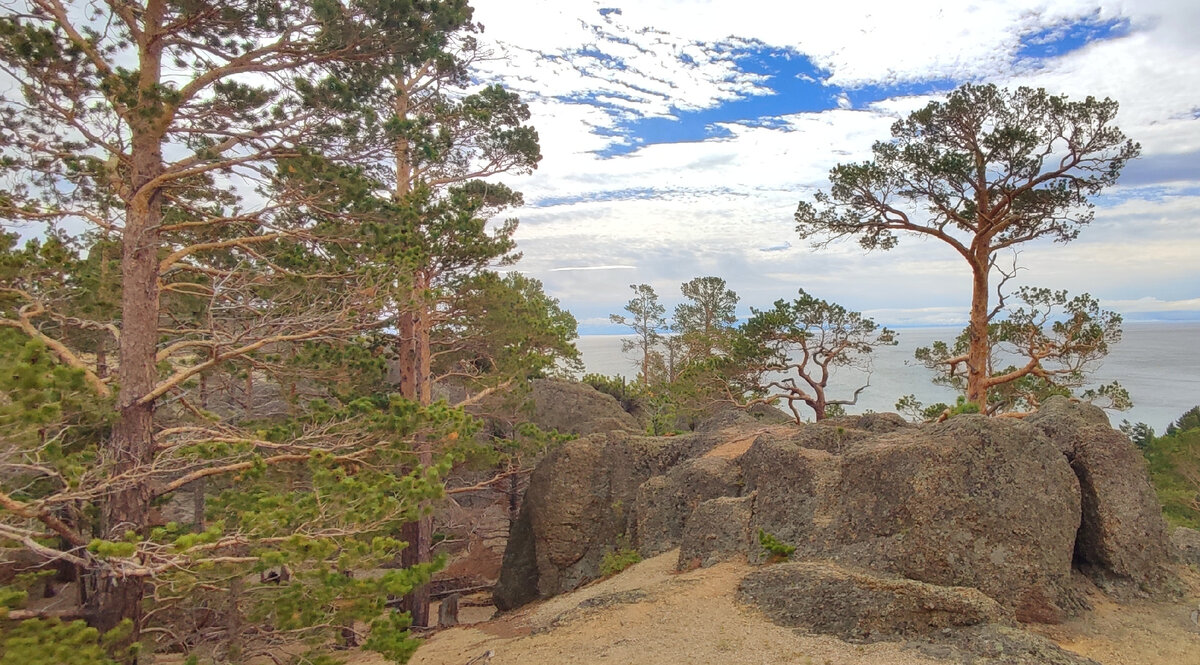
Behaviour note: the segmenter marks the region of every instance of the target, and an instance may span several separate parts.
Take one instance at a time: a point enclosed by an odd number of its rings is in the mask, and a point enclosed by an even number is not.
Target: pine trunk
[[[154,402],[142,402],[141,398],[152,391],[157,381],[156,352],[159,311],[158,258],[161,198],[156,188],[146,186],[161,174],[162,154],[158,136],[150,132],[135,132],[133,146],[134,161],[133,194],[128,205],[122,241],[122,318],[117,375],[120,388],[117,398],[118,417],[108,444],[113,476],[130,475],[134,480],[121,486],[108,496],[103,509],[103,538],[120,542],[128,531],[143,532],[150,513],[151,489],[146,480],[137,480],[138,470],[147,468],[153,462]],[[117,626],[124,619],[133,620],[134,630],[131,640],[137,641],[141,627],[144,587],[142,579],[116,577],[99,581],[91,623],[102,632]]]
[[[116,405],[118,414],[106,452],[112,463],[111,476],[128,476],[131,480],[119,486],[105,499],[102,510],[103,538],[120,542],[127,531],[145,532],[150,512],[151,488],[147,479],[139,479],[139,471],[150,467],[154,456],[154,401],[141,399],[153,390],[158,379],[156,361],[159,315],[159,231],[162,220],[162,197],[158,179],[164,170],[162,144],[165,130],[160,95],[163,43],[158,34],[165,6],[158,2],[148,3],[142,16],[143,30],[138,39],[138,100],[127,115],[130,126],[131,177],[126,195],[125,222],[121,237],[121,332],[118,351],[117,381],[119,386]],[[134,627],[127,643],[138,641],[142,627],[145,586],[141,577],[113,577],[99,580],[90,618],[93,626],[104,632],[129,619]]]
[[[977,261],[973,266],[973,285],[969,324],[969,343],[967,359],[968,382],[967,387],[967,400],[978,405],[981,411],[986,411],[988,400],[988,381],[990,374],[990,344],[988,327],[989,293],[989,274],[987,258],[983,257],[982,262]]]
[[[412,300],[407,312],[402,317],[400,334],[401,344],[400,363],[401,395],[427,407],[432,401],[430,331],[431,324],[430,313],[425,304],[425,292],[428,285],[423,276],[418,275],[415,281]],[[401,564],[406,567],[429,563],[432,559],[432,516],[422,515],[418,520],[403,525],[401,537],[408,545],[401,553]],[[400,609],[410,612],[414,626],[422,627],[429,626],[430,589],[426,584],[413,589],[403,600]],[[418,464],[423,468],[430,466],[433,460],[432,440],[420,436],[416,442]]]

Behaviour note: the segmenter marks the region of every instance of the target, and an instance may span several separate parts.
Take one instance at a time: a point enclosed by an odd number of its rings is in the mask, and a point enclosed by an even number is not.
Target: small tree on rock
[[[761,311],[752,309],[752,317],[739,329],[730,354],[723,364],[730,369],[727,396],[737,402],[744,393],[760,396],[755,402],[785,401],[798,424],[802,419],[796,403],[806,404],[812,409],[817,420],[825,419],[829,406],[855,404],[861,392],[869,386],[869,382],[855,390],[851,399],[830,399],[827,390],[835,368],[851,368],[870,373],[871,354],[876,347],[895,344],[895,332],[879,325],[862,314],[812,296],[801,289],[798,298],[790,302],[777,300],[772,309]]]
[[[986,371],[993,387],[983,411],[988,414],[1029,412],[1036,409],[1045,398],[1055,394],[1083,398],[1109,408],[1126,409],[1131,405],[1128,393],[1116,382],[1082,391],[1091,371],[1121,337],[1121,315],[1100,308],[1098,301],[1086,294],[1072,298],[1064,291],[1025,287],[1015,293],[1020,305],[1004,308],[1004,318],[991,324],[988,331],[993,346],[986,360]],[[952,345],[942,341],[917,349],[915,355],[918,361],[937,373],[934,382],[965,392],[968,386],[964,366],[968,361],[971,336],[968,328],[958,336]]]
[[[655,365],[657,354],[655,348],[663,339],[663,331],[666,327],[665,308],[659,301],[655,290],[648,284],[629,285],[635,295],[625,306],[625,310],[629,313],[628,317],[616,314],[610,315],[610,320],[614,323],[628,326],[634,334],[634,338],[622,340],[622,352],[638,351],[641,356],[641,381],[648,386],[651,380],[652,369]]]

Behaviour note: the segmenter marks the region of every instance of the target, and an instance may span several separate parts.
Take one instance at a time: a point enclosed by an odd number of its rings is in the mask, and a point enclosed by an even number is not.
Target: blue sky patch
[[[1020,49],[1017,54],[1019,59],[1034,60],[1059,57],[1077,50],[1093,42],[1120,37],[1130,33],[1130,24],[1128,19],[1115,19],[1101,20],[1093,16],[1045,28],[1022,37]]]
[[[771,121],[775,117],[794,113],[820,111],[837,107],[837,90],[826,86],[821,81],[828,75],[806,57],[791,51],[760,46],[730,48],[729,57],[737,61],[740,71],[769,77],[761,84],[772,90],[774,94],[755,95],[702,110],[683,110],[672,108],[675,118],[654,117],[627,120],[618,126],[628,136],[642,139],[641,143],[614,145],[598,154],[604,158],[630,153],[642,145],[702,141],[732,135],[720,123],[752,124]]]
[[[827,85],[828,72],[815,65],[808,57],[792,49],[768,47],[758,43],[733,45],[725,44],[707,45],[709,49],[722,53],[736,62],[740,72],[766,77],[760,85],[771,90],[769,94],[754,94],[702,110],[670,109],[674,117],[653,117],[637,118],[625,113],[613,114],[623,117],[609,135],[626,137],[625,141],[616,142],[596,154],[605,158],[628,154],[645,145],[701,141],[724,138],[732,134],[720,124],[736,123],[754,126],[783,126],[778,117],[796,113],[817,112],[838,108],[861,108],[873,102],[901,96],[937,94],[952,91],[961,81],[949,79],[890,82],[844,89]],[[1101,19],[1093,15],[1035,31],[1022,38],[1016,60],[1029,63],[1062,56],[1094,42],[1124,36],[1131,30],[1128,19]],[[626,63],[593,47],[578,52],[590,64],[623,71]],[[629,43],[595,26],[597,37]],[[695,62],[689,55],[680,54],[681,62]],[[600,13],[605,16],[620,12],[601,8]],[[601,101],[598,105],[613,110],[617,109]],[[570,100],[589,104],[587,99]]]
[[[675,118],[654,117],[632,118],[619,123],[612,134],[628,136],[631,140],[610,146],[596,154],[606,158],[630,153],[645,145],[700,141],[724,138],[733,134],[721,124],[734,123],[750,126],[779,128],[787,125],[779,117],[797,113],[820,112],[841,107],[860,108],[870,103],[898,96],[948,92],[957,84],[949,79],[867,86],[851,89],[842,89],[824,84],[829,73],[816,66],[808,57],[789,50],[752,46],[731,49],[730,57],[737,61],[741,71],[766,77],[762,84],[774,93],[754,95],[701,110],[672,109]]]

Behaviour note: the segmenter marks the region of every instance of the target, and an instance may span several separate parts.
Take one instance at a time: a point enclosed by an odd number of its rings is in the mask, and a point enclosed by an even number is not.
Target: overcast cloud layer
[[[892,121],[963,82],[1033,85],[1073,96],[1109,96],[1121,102],[1120,127],[1143,146],[1143,157],[1127,169],[1121,184],[1102,199],[1093,224],[1071,245],[1029,245],[1019,256],[1022,282],[1091,293],[1130,319],[1200,319],[1200,97],[1200,49],[1192,34],[1200,24],[1200,6],[1189,0],[1170,2],[873,2],[811,3],[728,0],[647,1],[475,0],[476,18],[485,25],[483,40],[493,53],[483,75],[516,90],[529,102],[545,156],[536,174],[510,183],[526,194],[517,241],[525,256],[517,268],[537,278],[581,320],[581,332],[607,332],[607,314],[621,311],[633,283],[651,283],[669,307],[679,301],[679,283],[700,275],[721,275],[742,297],[741,313],[793,295],[798,287],[897,325],[946,324],[964,321],[969,292],[964,265],[947,247],[906,236],[895,251],[867,255],[851,242],[816,252],[794,235],[792,215],[797,202],[825,185],[828,170],[837,163],[868,158],[872,142],[887,138]]]

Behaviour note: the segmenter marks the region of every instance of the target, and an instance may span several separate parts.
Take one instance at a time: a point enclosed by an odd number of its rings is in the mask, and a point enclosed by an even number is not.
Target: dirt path
[[[737,583],[750,568],[745,564],[729,562],[679,575],[672,572],[678,553],[672,551],[641,563],[612,578],[516,612],[495,621],[442,631],[421,647],[411,662],[415,665],[461,665],[491,649],[494,653],[490,665],[549,665],[598,663],[658,665],[719,663],[825,665],[921,665],[937,663],[891,644],[853,645],[828,637],[800,635],[791,630],[773,625],[755,611],[734,602]]]
[[[612,578],[489,621],[437,632],[418,650],[412,665],[463,665],[490,650],[493,654],[489,665],[588,665],[592,664],[637,665],[765,664],[769,665],[946,665],[946,661],[932,660],[897,643],[851,644],[831,637],[806,635],[772,624],[755,610],[736,603],[736,585],[751,568],[746,563],[728,562],[709,568],[678,574],[673,571],[677,550],[640,563]],[[1119,606],[1101,595],[1091,598],[1095,610],[1062,625],[1028,627],[1063,646],[1107,665],[1200,665],[1200,628],[1192,623],[1190,613],[1200,601],[1200,573],[1184,572],[1185,595],[1173,603],[1136,602]],[[383,661],[370,654],[359,654],[350,660],[350,665],[382,665]]]
[[[1094,610],[1059,626],[1034,626],[1030,629],[1054,641],[1061,646],[1108,665],[1200,665],[1200,625],[1193,623],[1192,612],[1200,608],[1200,574],[1193,570],[1183,570],[1181,574],[1185,590],[1182,598],[1175,602],[1163,603],[1140,601],[1119,605],[1102,595],[1088,597]]]

